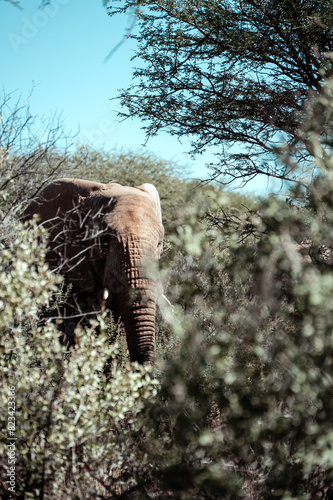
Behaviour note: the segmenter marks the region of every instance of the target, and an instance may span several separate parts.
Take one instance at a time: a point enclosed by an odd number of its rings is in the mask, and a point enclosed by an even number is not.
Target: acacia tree
[[[199,153],[210,147],[215,147],[217,162],[212,166],[215,179],[224,174],[230,180],[241,179],[244,183],[260,173],[286,180],[296,180],[296,175],[290,166],[276,158],[282,143],[295,144],[304,106],[309,96],[320,93],[325,79],[332,75],[333,67],[329,52],[333,50],[333,4],[327,0],[205,0],[113,0],[115,7],[106,0],[109,14],[134,13],[137,17],[137,28],[129,35],[138,42],[136,56],[143,62],[135,71],[133,85],[120,93],[121,103],[127,107],[122,116],[138,116],[149,123],[145,127],[148,137],[157,134],[162,128],[179,137],[191,137],[193,155]],[[305,149],[298,151],[297,162],[306,168],[312,152]]]

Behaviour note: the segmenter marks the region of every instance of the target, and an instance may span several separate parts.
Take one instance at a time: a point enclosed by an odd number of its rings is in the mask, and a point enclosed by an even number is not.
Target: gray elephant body
[[[47,260],[51,269],[63,275],[66,284],[70,285],[70,296],[63,305],[64,325],[81,322],[100,311],[103,299],[115,315],[116,320],[121,319],[125,329],[131,361],[153,362],[154,355],[157,284],[149,269],[149,263],[159,260],[162,249],[163,229],[159,196],[155,187],[150,184],[134,187],[127,187],[115,183],[105,184],[75,179],[60,179],[49,184],[23,213],[22,219],[27,220],[38,214],[40,218],[40,223],[48,229],[49,233]]]

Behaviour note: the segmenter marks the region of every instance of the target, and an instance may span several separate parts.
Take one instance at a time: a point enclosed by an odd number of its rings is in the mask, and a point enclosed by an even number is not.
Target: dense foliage
[[[243,223],[251,227],[251,234],[244,242],[240,230],[232,227],[232,218],[224,222],[223,230],[218,224],[201,231],[197,223],[178,232],[178,244],[186,251],[176,257],[172,282],[175,294],[188,312],[181,323],[183,337],[178,355],[169,358],[163,378],[160,403],[155,403],[151,411],[159,433],[164,429],[164,464],[156,459],[156,468],[168,486],[183,492],[181,498],[278,498],[309,498],[329,498],[332,493],[332,395],[333,383],[332,311],[332,176],[324,176],[325,189],[320,181],[312,193],[312,207],[302,208],[272,199],[263,204],[259,213],[248,217]],[[329,196],[322,202],[323,190]]]
[[[103,314],[85,330],[76,329],[78,344],[68,353],[58,342],[57,325],[43,320],[43,312],[62,300],[64,291],[45,265],[45,235],[33,225],[19,226],[13,216],[14,181],[6,184],[9,195],[2,191],[2,211],[7,215],[0,225],[0,313],[1,425],[4,430],[0,439],[0,494],[2,498],[74,499],[161,498],[235,500],[295,499],[327,500],[333,497],[333,397],[333,230],[332,79],[326,82],[320,95],[308,101],[299,135],[314,157],[317,175],[306,188],[300,185],[286,196],[271,196],[256,202],[210,187],[188,185],[162,162],[156,171],[145,155],[139,156],[136,168],[132,152],[121,161],[131,161],[134,183],[151,180],[177,187],[185,195],[173,212],[166,204],[168,232],[162,272],[167,294],[173,304],[158,321],[157,364],[150,371],[127,363],[123,340]],[[64,172],[83,173],[96,166],[96,180],[112,180],[112,156],[100,152],[76,150],[63,164]],[[299,147],[297,143],[280,151],[288,169],[292,167]]]
[[[129,498],[198,498],[206,499],[245,498],[330,498],[332,479],[332,391],[333,387],[331,242],[333,210],[333,180],[331,174],[323,173],[301,205],[273,198],[264,201],[258,210],[250,212],[229,211],[228,195],[210,192],[210,214],[205,207],[188,206],[185,224],[178,226],[170,237],[168,294],[175,304],[174,313],[169,318],[169,331],[160,327],[159,361],[155,371],[161,381],[159,391],[142,370],[135,370],[118,358],[117,346],[108,344],[106,333],[96,336],[93,329],[77,332],[81,345],[67,354],[60,345],[54,324],[41,325],[36,316],[37,309],[57,300],[55,280],[43,263],[45,247],[36,243],[36,230],[32,228],[15,232],[3,242],[1,256],[1,320],[2,422],[8,423],[8,398],[13,386],[16,400],[15,454],[16,494],[20,498],[117,498],[127,494]],[[1,443],[2,498],[9,498],[6,477],[8,442],[4,433]],[[110,355],[113,360],[108,376],[102,375],[105,362]],[[101,331],[108,329],[100,318]]]
[[[42,306],[51,308],[50,299],[61,300],[56,284],[60,280],[50,273],[44,263],[45,245],[40,243],[44,235],[33,226],[24,228],[18,226],[14,237],[1,247],[0,262],[1,279],[0,290],[1,325],[0,367],[2,379],[0,414],[3,431],[0,441],[0,471],[1,475],[0,492],[1,498],[93,498],[108,492],[111,498],[120,483],[132,488],[134,482],[128,472],[132,467],[143,475],[148,467],[140,450],[133,448],[133,430],[138,431],[136,416],[142,409],[145,400],[154,396],[155,386],[146,369],[115,362],[119,350],[116,344],[109,344],[108,337],[114,335],[114,327],[111,323],[105,324],[103,317],[93,321],[89,329],[75,331],[80,346],[68,353],[59,341],[59,333],[53,323],[44,323],[38,320],[37,312]],[[109,475],[115,479],[103,487],[104,479]],[[14,488],[8,482],[11,469]],[[108,361],[108,375],[102,374]],[[101,333],[96,337],[97,325]],[[76,492],[72,497],[73,485]]]
[[[138,43],[136,53],[138,64],[135,72],[133,85],[121,93],[120,100],[128,109],[122,116],[138,116],[149,123],[146,128],[148,136],[156,134],[160,129],[165,129],[178,136],[192,139],[193,153],[199,153],[209,147],[217,152],[218,159],[215,166],[215,175],[226,174],[243,182],[261,173],[285,179],[294,179],[293,172],[276,158],[276,148],[284,140],[290,143],[298,140],[300,114],[308,97],[321,91],[324,80],[332,75],[332,60],[329,55],[333,48],[332,36],[333,8],[331,1],[287,0],[191,0],[187,1],[161,0],[112,0],[107,2],[109,15],[126,13],[137,17],[137,25],[131,35]],[[296,159],[309,167],[306,161],[308,151],[303,142],[303,151]]]
[[[293,192],[286,201],[273,196],[262,202],[255,211],[241,214],[228,212],[228,201],[223,194],[216,198],[216,205],[205,218],[202,211],[194,208],[186,226],[178,229],[174,239],[173,268],[169,290],[180,303],[186,313],[173,322],[174,335],[181,335],[177,354],[168,357],[162,382],[160,402],[154,402],[150,414],[156,426],[156,438],[159,443],[164,435],[163,464],[150,448],[155,459],[156,475],[181,498],[289,498],[330,499],[333,493],[332,430],[333,350],[332,345],[333,188],[331,138],[333,128],[327,127],[322,136],[321,112],[325,113],[331,124],[331,83],[328,82],[322,95],[309,104],[312,121],[303,135],[316,153],[317,164],[322,170],[308,190]]]

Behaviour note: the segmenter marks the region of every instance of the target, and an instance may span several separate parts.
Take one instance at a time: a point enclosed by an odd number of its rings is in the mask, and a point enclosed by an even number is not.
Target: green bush
[[[142,410],[145,399],[153,397],[156,384],[146,369],[126,363],[119,367],[116,361],[118,346],[108,342],[110,324],[106,324],[103,315],[92,322],[89,329],[75,331],[79,345],[68,353],[59,341],[59,333],[53,323],[40,321],[38,314],[43,307],[48,307],[57,290],[59,279],[49,272],[44,260],[46,248],[41,240],[46,236],[34,226],[23,228],[18,225],[16,235],[2,244],[0,259],[1,278],[0,283],[0,312],[1,350],[0,363],[2,378],[0,415],[3,431],[0,442],[1,498],[98,498],[109,492],[110,497],[119,489],[137,488],[133,469],[144,474],[149,467],[140,449],[133,444],[140,433],[137,416]],[[8,471],[15,471],[14,489],[9,490]],[[97,326],[101,333],[96,335]]]
[[[165,364],[159,400],[151,405],[150,416],[156,426],[156,439],[163,448],[163,463],[154,452],[158,445],[151,442],[151,452],[155,465],[155,474],[165,489],[170,489],[181,498],[328,498],[333,492],[332,418],[333,364],[333,277],[332,272],[333,224],[333,176],[329,173],[316,180],[309,200],[295,204],[272,197],[263,202],[257,212],[250,213],[240,222],[239,217],[224,216],[223,199],[216,199],[216,205],[222,209],[207,221],[201,218],[200,211],[193,209],[193,220],[184,227],[178,227],[173,240],[174,246],[183,250],[175,254],[168,294],[174,301],[178,300],[186,312],[173,318],[174,335],[180,337],[178,348]]]

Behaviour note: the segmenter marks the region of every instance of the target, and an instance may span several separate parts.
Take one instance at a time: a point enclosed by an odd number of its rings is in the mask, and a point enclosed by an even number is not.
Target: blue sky
[[[102,1],[86,0],[54,0],[44,9],[39,8],[41,0],[21,0],[22,10],[0,0],[0,56],[2,71],[1,87],[8,93],[15,91],[25,99],[34,85],[34,89],[30,101],[31,114],[48,117],[61,112],[66,131],[75,133],[79,130],[78,138],[98,148],[103,146],[107,151],[117,148],[146,149],[165,159],[177,161],[181,165],[188,165],[193,173],[193,177],[206,178],[207,174],[206,163],[214,159],[209,152],[193,161],[185,152],[190,150],[190,145],[183,140],[181,145],[176,137],[163,133],[151,139],[144,148],[145,134],[141,128],[142,124],[138,119],[119,122],[116,111],[120,109],[119,103],[111,99],[119,95],[117,90],[130,84],[134,63],[130,60],[135,50],[135,42],[127,39],[106,63],[104,61],[109,52],[122,40],[133,20],[128,15],[109,17]]]

